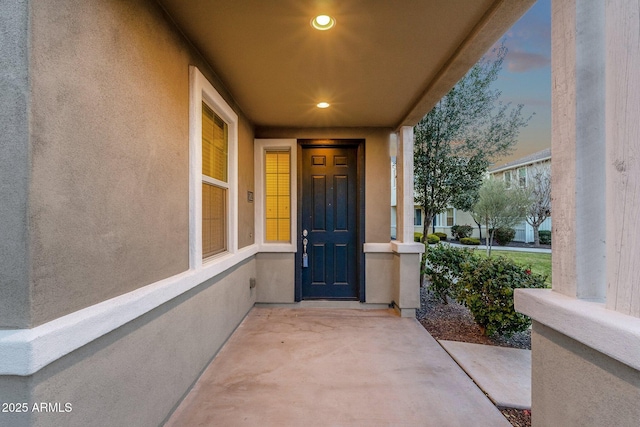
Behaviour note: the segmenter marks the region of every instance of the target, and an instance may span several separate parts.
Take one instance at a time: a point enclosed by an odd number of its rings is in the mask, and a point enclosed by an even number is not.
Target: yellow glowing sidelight
[[[327,108],[331,105],[329,103],[325,102],[321,102],[317,104],[317,107],[323,109]]]

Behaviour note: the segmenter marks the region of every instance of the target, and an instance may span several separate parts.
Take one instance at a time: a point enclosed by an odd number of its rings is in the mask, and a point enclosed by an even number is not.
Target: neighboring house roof
[[[489,173],[494,173],[525,166],[535,163],[537,163],[551,159],[551,148],[546,149],[521,158],[503,165],[495,167],[489,170]]]

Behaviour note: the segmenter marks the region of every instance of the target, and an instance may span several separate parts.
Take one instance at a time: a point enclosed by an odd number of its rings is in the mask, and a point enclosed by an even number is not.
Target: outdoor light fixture
[[[319,102],[317,105],[318,108],[324,109],[329,107],[330,105],[329,103],[325,102]]]
[[[317,29],[322,31],[331,29],[335,24],[336,22],[334,18],[328,15],[319,15],[312,19],[311,24],[313,28]]]

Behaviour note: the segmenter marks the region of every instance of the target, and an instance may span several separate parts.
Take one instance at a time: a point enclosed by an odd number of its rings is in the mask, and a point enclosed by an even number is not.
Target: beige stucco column
[[[640,98],[640,0],[595,1],[587,0],[552,0],[552,128],[553,290],[516,290],[516,309],[533,318],[532,349],[532,410],[534,426],[563,425],[598,426],[602,425],[635,426],[640,418],[640,314],[640,243],[638,239],[640,212]]]
[[[415,316],[415,309],[420,307],[419,282],[420,258],[424,250],[424,245],[413,241],[414,190],[413,185],[413,128],[406,126],[399,129],[397,135],[397,167],[396,171],[397,177],[397,240],[391,242],[394,255],[394,291],[397,308],[403,317],[410,317]]]

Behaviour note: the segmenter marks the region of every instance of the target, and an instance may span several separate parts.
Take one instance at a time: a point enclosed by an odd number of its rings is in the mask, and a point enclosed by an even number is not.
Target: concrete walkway
[[[531,409],[531,351],[527,350],[452,341],[440,340],[439,342],[451,356],[489,397],[497,406],[521,409]]]
[[[494,405],[415,319],[399,317],[389,310],[254,308],[212,362],[168,422],[168,426],[465,426],[511,426]]]

